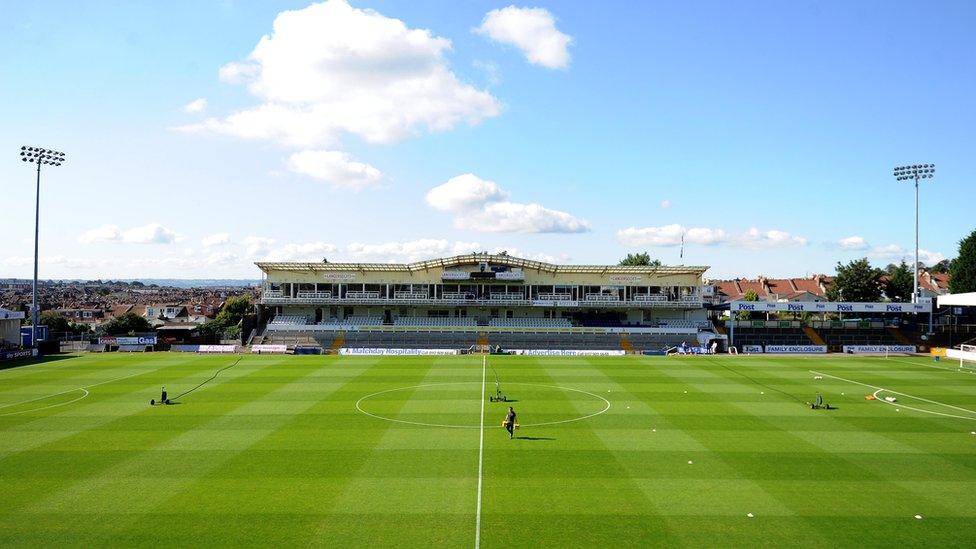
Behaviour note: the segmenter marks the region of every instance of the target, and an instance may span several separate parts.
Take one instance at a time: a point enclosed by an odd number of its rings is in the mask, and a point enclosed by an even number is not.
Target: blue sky
[[[27,276],[31,273],[34,173],[16,157],[21,144],[63,149],[70,161],[43,173],[41,233],[42,278],[175,277],[197,278],[257,277],[256,260],[406,261],[470,251],[506,249],[523,256],[572,263],[615,262],[626,253],[646,250],[666,263],[710,265],[709,277],[797,275],[832,271],[836,262],[867,256],[880,265],[912,255],[913,189],[890,176],[894,165],[935,162],[936,178],[923,184],[921,219],[923,260],[954,256],[957,241],[975,228],[972,213],[976,79],[976,5],[971,2],[537,2],[513,5],[493,2],[302,2],[110,2],[22,4],[0,19],[0,150],[9,151],[0,168],[5,235],[0,243],[0,276]]]

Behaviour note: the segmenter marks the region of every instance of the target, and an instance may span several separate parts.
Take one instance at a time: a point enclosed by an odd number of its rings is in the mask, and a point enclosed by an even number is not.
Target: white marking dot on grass
[[[920,520],[923,518],[921,515],[917,514],[913,516],[915,519]]]
[[[693,464],[693,462],[694,461],[690,460],[689,459],[688,464]]]
[[[762,395],[766,394],[763,392],[765,391],[761,392],[761,396]]]
[[[748,512],[746,516],[749,518],[754,518],[754,514],[750,512],[749,514]]]
[[[651,432],[656,432],[656,428],[655,428],[651,430],[653,431]],[[975,432],[974,434],[976,434]]]

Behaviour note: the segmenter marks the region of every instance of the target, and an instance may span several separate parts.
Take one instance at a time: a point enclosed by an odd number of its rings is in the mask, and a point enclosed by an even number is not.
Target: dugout
[[[19,348],[21,345],[21,324],[25,317],[23,312],[0,309],[0,350]]]

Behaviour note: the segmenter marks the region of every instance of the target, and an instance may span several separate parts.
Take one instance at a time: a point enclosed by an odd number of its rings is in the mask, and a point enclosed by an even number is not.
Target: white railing
[[[442,295],[442,299],[449,300],[475,300],[475,294],[471,293],[466,293],[462,292],[458,293],[452,292],[444,292]]]
[[[417,292],[403,291],[395,292],[395,299],[418,300],[425,300],[429,298],[428,292]]]
[[[546,300],[567,301],[572,300],[571,294],[561,293],[541,293],[537,296],[539,300]]]
[[[348,299],[379,299],[380,295],[379,291],[347,291],[345,297]]]
[[[524,295],[519,293],[494,293],[490,295],[490,300],[515,301],[519,301],[525,299]]]
[[[638,302],[666,302],[667,300],[666,296],[659,294],[635,294],[632,296],[632,300]]]
[[[587,301],[619,301],[619,296],[615,294],[606,294],[598,293],[594,294],[593,293],[589,294],[586,294],[585,299]]]
[[[332,299],[332,292],[300,291],[296,294],[298,299]]]
[[[265,290],[263,294],[264,298],[283,298],[284,296],[283,291],[279,290]]]

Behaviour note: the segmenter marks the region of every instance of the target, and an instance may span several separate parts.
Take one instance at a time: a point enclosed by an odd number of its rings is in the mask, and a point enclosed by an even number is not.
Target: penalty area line
[[[909,394],[896,391],[878,386],[868,384],[825,373],[812,370],[807,370],[811,373],[870,388],[876,390],[873,394],[876,399],[879,392],[886,392],[949,408],[967,413],[976,415],[976,411]],[[948,417],[971,420],[976,420],[976,417],[965,416],[961,416],[916,408],[904,405],[897,405],[879,398],[878,401],[895,406],[921,412]]]

